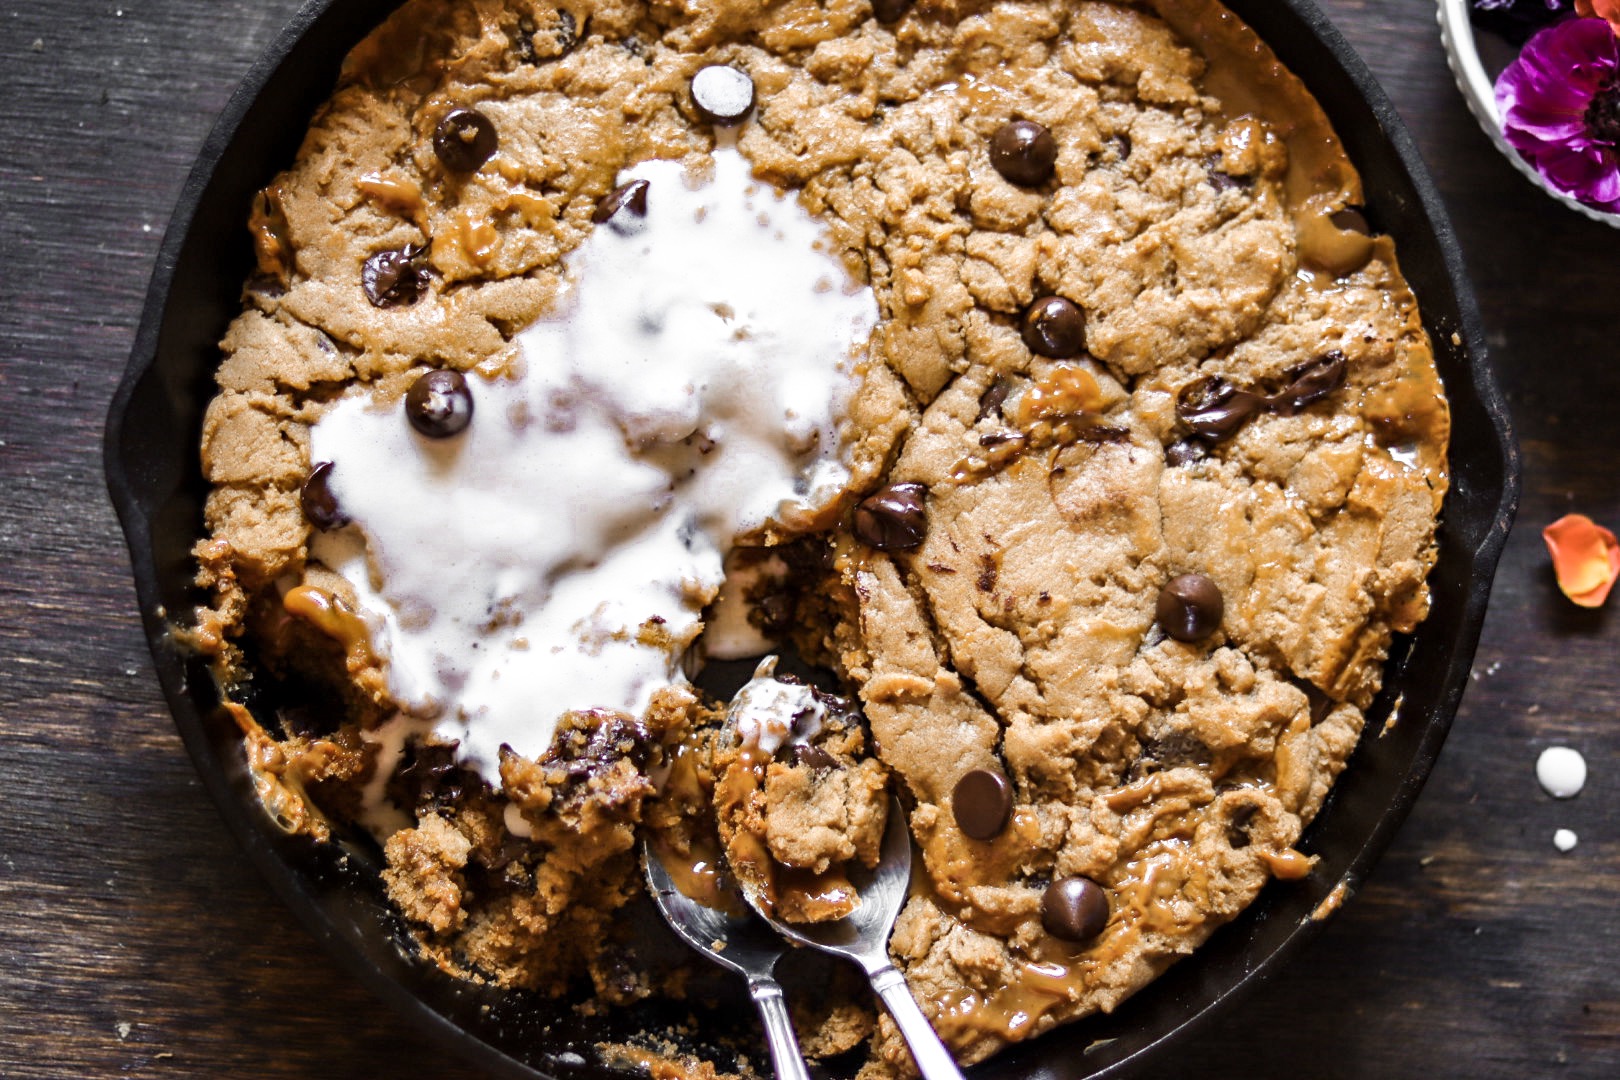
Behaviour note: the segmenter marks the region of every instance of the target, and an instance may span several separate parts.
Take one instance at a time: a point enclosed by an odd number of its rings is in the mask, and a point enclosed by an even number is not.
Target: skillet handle
[[[869,973],[871,985],[883,1002],[907,1043],[919,1071],[925,1080],[963,1080],[962,1075],[948,1051],[913,998],[902,975],[890,964]]]
[[[791,1024],[790,1016],[782,989],[775,980],[767,976],[750,976],[749,991],[763,1020],[766,1039],[772,1059],[774,1073],[777,1080],[809,1080],[807,1067]]]

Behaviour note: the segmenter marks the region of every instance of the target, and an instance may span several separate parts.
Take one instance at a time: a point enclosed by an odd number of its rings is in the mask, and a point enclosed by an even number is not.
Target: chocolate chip
[[[1217,585],[1204,574],[1190,573],[1173,578],[1162,589],[1156,602],[1156,617],[1163,630],[1178,641],[1191,642],[1203,639],[1219,628],[1224,614],[1224,599]]]
[[[1052,177],[1058,153],[1057,143],[1047,128],[1033,121],[1021,120],[1005,124],[995,132],[990,141],[989,151],[992,164],[997,171],[1010,182],[1028,187],[1039,187]]]
[[[363,265],[361,275],[363,289],[369,300],[375,307],[384,308],[412,305],[426,289],[427,270],[420,264],[427,248],[413,244],[401,249],[378,252],[369,257]]]
[[[755,606],[755,611],[759,617],[759,629],[769,638],[784,638],[793,626],[794,604],[792,596],[787,593],[771,593],[758,600]]]
[[[644,180],[636,180],[619,187],[599,200],[592,214],[592,222],[598,224],[606,223],[623,209],[638,218],[645,218],[647,211],[647,195],[649,184]]]
[[[1002,417],[1002,407],[1010,392],[1011,386],[1009,382],[998,378],[981,395],[979,402],[979,408],[975,422],[981,421],[991,416]]]
[[[1132,140],[1128,134],[1122,133],[1115,136],[1110,140],[1115,145],[1118,160],[1122,162],[1128,160],[1131,155],[1133,147]]]
[[[454,109],[442,119],[435,129],[432,141],[435,154],[447,170],[458,173],[471,173],[477,171],[498,149],[498,137],[494,126],[487,116],[473,109]]]
[[[1253,415],[1264,407],[1266,401],[1257,394],[1239,390],[1218,376],[1209,376],[1183,387],[1178,396],[1176,409],[1178,417],[1196,434],[1215,443],[1231,437]]]
[[[1208,446],[1202,439],[1194,437],[1177,440],[1165,449],[1166,464],[1171,467],[1182,467],[1208,458]]]
[[[1091,418],[1080,418],[1087,421],[1075,431],[1074,437],[1077,441],[1095,444],[1116,444],[1129,442],[1131,433],[1128,429],[1096,422]]]
[[[881,23],[890,24],[899,21],[911,8],[916,0],[873,0],[873,9],[874,17]]]
[[[465,378],[460,372],[449,370],[434,370],[421,375],[408,390],[405,399],[406,415],[413,428],[424,436],[437,439],[457,435],[469,425],[473,414],[474,402]]]
[[[1253,183],[1252,178],[1234,175],[1226,172],[1219,167],[1222,159],[1220,155],[1213,155],[1206,161],[1206,167],[1211,185],[1216,193],[1251,187]]]
[[[1008,779],[997,770],[975,769],[965,774],[954,787],[952,797],[952,809],[958,825],[963,833],[976,840],[987,841],[995,838],[1004,830],[1010,818],[1012,807],[1012,790]]]
[[[989,554],[980,555],[980,571],[976,580],[976,586],[981,592],[992,593],[995,589],[999,573],[999,569],[995,557]]]
[[[796,743],[792,745],[793,758],[796,764],[819,769],[832,767],[837,764],[836,759],[822,748],[810,744]]]
[[[1176,407],[1178,416],[1195,434],[1211,442],[1219,442],[1231,437],[1255,413],[1266,410],[1288,417],[1341,389],[1347,378],[1347,360],[1341,351],[1334,350],[1285,371],[1287,383],[1282,390],[1268,396],[1237,388],[1218,376],[1210,376],[1188,384],[1179,392]]]
[[[644,724],[603,709],[591,709],[571,714],[550,748],[540,760],[541,764],[562,769],[570,781],[588,780],[609,770],[618,761],[627,760],[638,769],[642,768],[650,757],[653,741]]]
[[[537,29],[533,20],[527,17],[521,17],[517,25],[516,32],[510,39],[520,62],[531,65],[538,64],[540,59],[532,39]]]
[[[1047,888],[1042,900],[1041,917],[1043,927],[1051,936],[1070,942],[1086,942],[1099,935],[1106,926],[1109,915],[1109,904],[1103,887],[1086,877],[1074,876],[1055,880]]]
[[[554,34],[557,45],[561,53],[565,54],[574,48],[578,43],[581,36],[576,18],[572,13],[566,10],[558,10],[558,17],[559,22]]]
[[[1251,838],[1248,833],[1248,827],[1257,813],[1258,807],[1251,804],[1236,807],[1229,819],[1227,834],[1228,847],[1240,849],[1250,846]]]
[[[1347,360],[1342,352],[1334,350],[1305,363],[1289,369],[1284,375],[1289,381],[1282,391],[1267,400],[1267,404],[1275,411],[1283,415],[1290,415],[1331,394],[1344,385],[1347,375]]]
[[[467,794],[483,786],[476,775],[458,765],[455,759],[456,743],[447,745],[437,744],[407,745],[403,751],[402,762],[387,782],[387,793],[399,805],[413,810],[428,805],[442,807],[453,806],[463,801]]]
[[[1334,226],[1342,231],[1358,233],[1362,235],[1372,235],[1370,224],[1361,209],[1353,206],[1347,206],[1335,212],[1329,216],[1329,220]]]
[[[756,95],[754,83],[750,76],[737,68],[724,65],[710,65],[701,69],[693,76],[690,86],[693,103],[699,114],[709,123],[726,126],[741,123],[753,109],[756,103]]]
[[[903,550],[919,546],[925,537],[927,524],[924,500],[928,490],[920,483],[899,483],[886,486],[865,499],[857,506],[854,519],[854,533],[860,540],[879,550]]]
[[[1084,350],[1086,321],[1082,309],[1068,299],[1057,296],[1048,296],[1035,301],[1027,311],[1023,321],[1022,338],[1032,352],[1045,357],[1060,359],[1073,357]]]
[[[1212,763],[1215,756],[1209,746],[1195,735],[1184,731],[1170,730],[1158,735],[1144,735],[1140,737],[1141,747],[1137,761],[1161,770],[1192,766],[1206,767]]]
[[[350,519],[340,508],[328,484],[333,465],[330,461],[316,463],[301,488],[300,497],[302,511],[306,519],[319,530],[326,531],[338,528],[349,523]]]

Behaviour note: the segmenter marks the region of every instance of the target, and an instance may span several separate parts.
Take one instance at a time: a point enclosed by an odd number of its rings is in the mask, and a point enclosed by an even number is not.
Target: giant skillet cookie
[[[1391,639],[1424,618],[1449,423],[1428,343],[1390,242],[1368,229],[1357,177],[1321,112],[1245,27],[1211,2],[699,2],[409,2],[355,51],[291,167],[261,193],[250,223],[259,263],[228,336],[203,434],[208,536],[196,548],[209,601],[190,635],[240,698],[255,680],[295,691],[272,717],[237,707],[266,806],[291,831],[371,835],[386,856],[385,885],[423,955],[459,977],[559,993],[585,982],[607,1003],[682,991],[680,979],[646,966],[618,911],[640,886],[633,849],[649,837],[699,895],[742,874],[793,919],[834,918],[855,901],[844,870],[875,858],[890,789],[900,794],[926,870],[901,916],[890,950],[941,1033],[965,1062],[1127,997],[1243,908],[1269,879],[1308,875],[1312,861],[1293,847],[1355,745]],[[800,1015],[811,1053],[839,1054],[870,1038],[870,1076],[910,1068],[893,1030],[855,996]],[[815,689],[764,665],[734,701],[715,700],[689,681],[705,660],[786,654],[821,673]]]

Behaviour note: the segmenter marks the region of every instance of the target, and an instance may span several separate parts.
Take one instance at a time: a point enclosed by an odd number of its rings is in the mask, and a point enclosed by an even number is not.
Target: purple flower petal
[[[1505,139],[1559,191],[1585,202],[1607,207],[1620,203],[1620,155],[1608,142],[1596,139],[1585,118],[1594,96],[1620,76],[1620,46],[1613,30],[1604,19],[1586,18],[1563,21],[1538,32],[1527,43],[1516,60],[1499,76],[1495,89]]]

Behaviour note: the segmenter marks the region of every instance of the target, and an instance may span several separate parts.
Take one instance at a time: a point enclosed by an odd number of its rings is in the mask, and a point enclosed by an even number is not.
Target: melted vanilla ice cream
[[[553,313],[519,335],[526,371],[515,380],[468,379],[475,405],[471,425],[459,435],[435,441],[415,432],[398,401],[378,405],[365,388],[355,388],[326,412],[311,430],[311,460],[333,462],[329,487],[354,526],[316,536],[312,554],[353,584],[397,703],[461,745],[457,755],[497,786],[501,745],[529,758],[544,755],[564,712],[601,708],[641,715],[659,688],[684,685],[680,658],[700,628],[701,605],[723,581],[722,561],[736,536],[792,512],[818,509],[837,497],[850,478],[837,438],[857,359],[878,319],[871,289],[855,287],[827,247],[824,229],[796,202],[755,181],[736,150],[720,148],[711,180],[693,188],[678,162],[644,161],[619,178],[648,181],[646,216],[622,209],[569,257],[570,286]]]
[[[740,688],[728,706],[727,718],[735,726],[740,743],[746,749],[758,751],[767,757],[775,755],[785,743],[808,744],[821,732],[827,710],[808,685],[780,680],[774,674],[779,658],[770,655],[761,661],[750,681]]]

